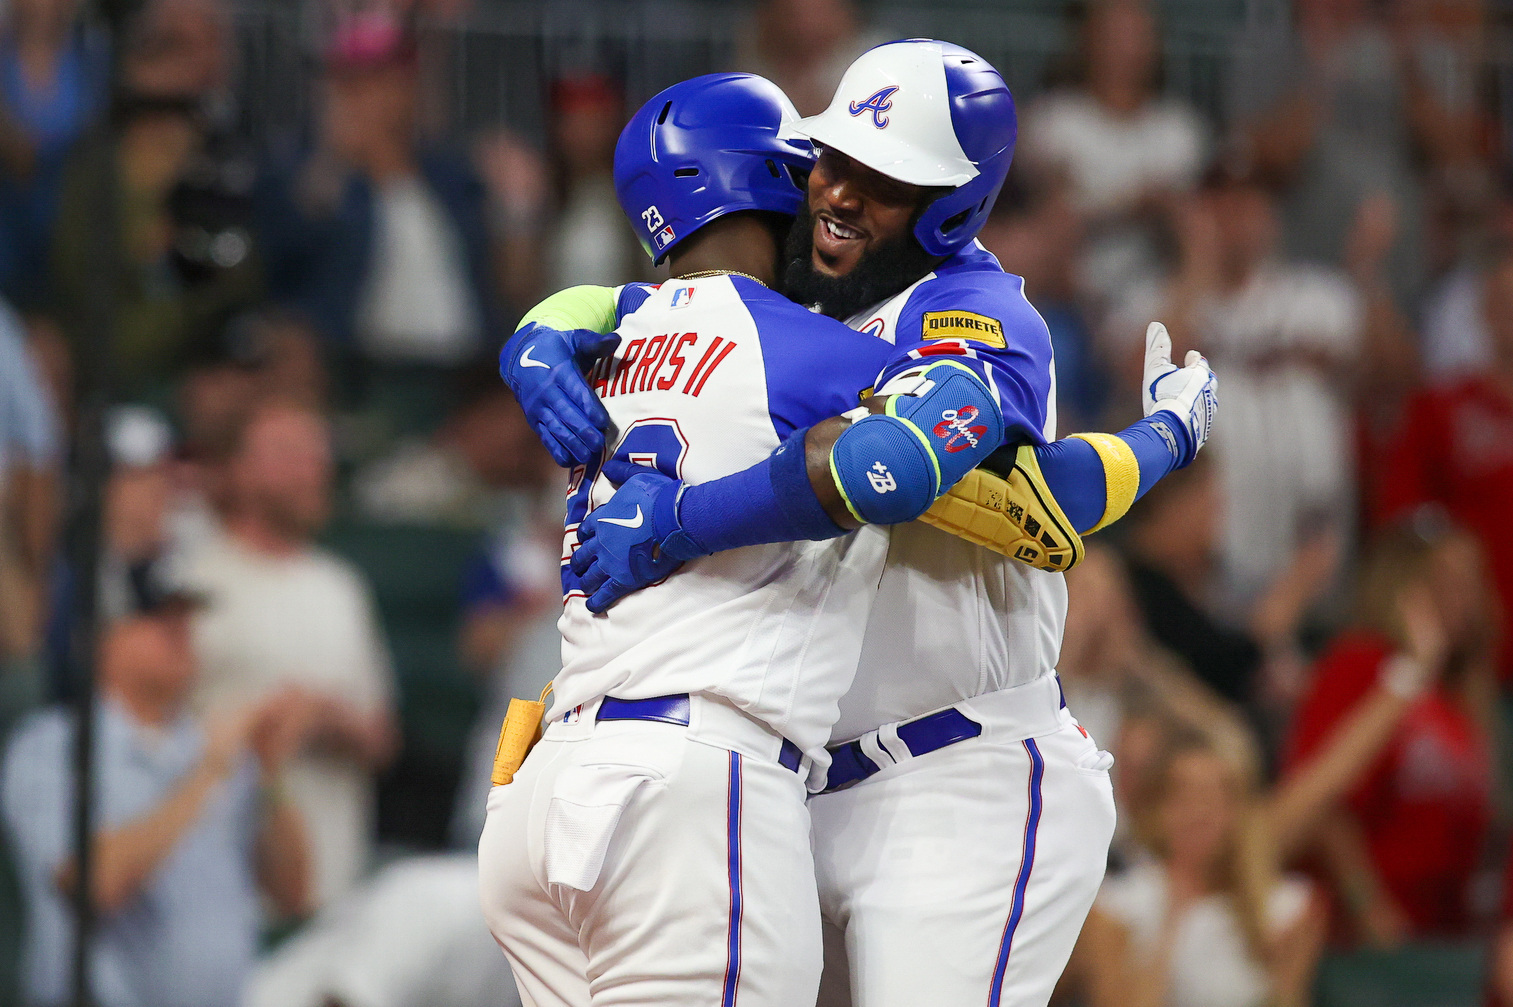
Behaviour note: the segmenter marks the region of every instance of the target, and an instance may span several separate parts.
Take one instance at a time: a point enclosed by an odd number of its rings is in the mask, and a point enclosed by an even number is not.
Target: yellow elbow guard
[[[1032,567],[1053,572],[1063,572],[1075,566],[1085,555],[1084,545],[1045,484],[1032,445],[1023,445],[1018,449],[1012,470],[1003,476],[980,467],[972,470],[936,502],[919,520]]]
[[[509,784],[529,753],[543,733],[543,721],[546,709],[545,701],[552,688],[549,683],[537,702],[511,698],[500,732],[491,775],[491,783],[496,786]]]

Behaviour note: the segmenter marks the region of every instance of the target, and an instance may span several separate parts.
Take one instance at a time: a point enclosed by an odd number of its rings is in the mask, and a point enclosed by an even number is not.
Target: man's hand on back
[[[533,429],[559,465],[569,467],[588,463],[602,451],[610,418],[584,378],[584,371],[602,356],[613,351],[620,341],[616,333],[602,334],[584,329],[561,331],[530,322],[515,333],[500,354],[500,372],[520,404]]]
[[[624,596],[670,576],[686,559],[705,554],[683,531],[677,518],[677,502],[682,483],[655,470],[628,462],[611,460],[603,467],[606,478],[622,484],[610,500],[592,510],[577,530],[579,544],[570,560],[573,572],[582,578],[589,610],[600,614]]]

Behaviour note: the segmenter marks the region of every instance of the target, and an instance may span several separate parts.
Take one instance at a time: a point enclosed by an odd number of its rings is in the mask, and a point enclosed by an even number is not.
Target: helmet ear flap
[[[929,255],[942,257],[949,256],[967,245],[981,230],[1004,183],[1004,177],[980,176],[941,196],[928,206],[915,224],[914,236]]]

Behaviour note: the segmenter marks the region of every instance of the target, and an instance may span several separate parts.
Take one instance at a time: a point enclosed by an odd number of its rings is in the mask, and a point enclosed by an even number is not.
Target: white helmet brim
[[[958,187],[978,176],[978,169],[963,151],[953,127],[941,46],[927,40],[911,40],[881,45],[863,54],[848,68],[829,106],[822,113],[798,121],[794,129],[819,144],[838,150],[870,168],[899,181],[918,186]]]

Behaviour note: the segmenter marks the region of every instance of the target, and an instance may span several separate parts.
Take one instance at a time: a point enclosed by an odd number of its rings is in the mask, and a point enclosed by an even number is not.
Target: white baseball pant
[[[1108,769],[1112,761],[1061,707],[1053,677],[956,705],[983,728],[983,734],[916,757],[901,743],[894,724],[862,739],[864,749],[886,768],[846,789],[817,796],[810,801],[826,947],[822,1007],[1044,1007],[1065,966],[1103,876],[1116,816]]]
[[[577,723],[553,722],[510,784],[492,789],[479,854],[483,913],[512,967],[524,1002],[531,1007],[716,1007],[802,1007],[816,1000],[821,966],[821,935],[803,777],[777,763],[778,738],[730,707],[694,697],[695,728],[644,721],[594,721],[594,708],[586,705]]]

